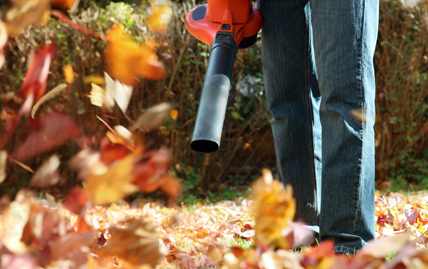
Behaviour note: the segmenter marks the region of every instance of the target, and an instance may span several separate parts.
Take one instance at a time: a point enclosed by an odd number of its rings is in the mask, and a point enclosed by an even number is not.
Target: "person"
[[[262,33],[262,59],[264,79],[268,104],[273,116],[272,123],[279,178],[286,184],[291,184],[296,201],[296,220],[302,220],[319,233],[319,240],[334,240],[336,253],[353,254],[364,246],[366,242],[375,238],[375,205],[374,198],[375,162],[374,157],[375,81],[373,60],[378,28],[379,0],[258,0],[258,6],[264,18]],[[352,115],[359,112],[364,120],[360,121]]]

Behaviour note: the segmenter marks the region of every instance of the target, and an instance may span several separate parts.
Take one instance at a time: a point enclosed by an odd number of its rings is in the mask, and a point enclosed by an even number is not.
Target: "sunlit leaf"
[[[68,10],[69,8],[71,12],[72,12],[76,9],[80,1],[81,0],[50,0],[52,6],[56,8]]]
[[[63,69],[63,71],[66,81],[68,84],[72,84],[75,79],[75,74],[71,65],[69,64],[67,64]]]
[[[170,117],[174,120],[176,120],[178,116],[178,110],[176,109],[174,109],[170,111]]]
[[[290,248],[293,246],[282,236],[281,231],[288,226],[294,217],[295,209],[295,200],[292,195],[292,190],[290,184],[285,188],[278,180],[274,180],[270,171],[266,169],[263,169],[261,177],[254,182],[251,186],[254,199],[254,209],[256,222],[255,233],[255,244],[274,245],[283,248]]]
[[[0,70],[5,62],[4,49],[4,45],[5,47],[8,37],[7,30],[5,25],[4,22],[0,21]]]
[[[165,255],[160,248],[156,234],[155,225],[151,222],[140,219],[131,219],[128,227],[124,229],[116,227],[114,227],[109,230],[111,237],[107,244],[96,251],[96,254],[102,257],[107,256],[116,256],[124,260],[128,263],[134,265],[139,265],[148,264],[152,266],[156,266],[162,257]]]
[[[114,129],[115,133],[109,131],[105,134],[110,140],[112,143],[116,144],[120,144],[125,146],[129,149],[134,149],[134,143],[133,134],[128,130],[124,127],[120,125],[118,125],[114,127]]]
[[[137,77],[141,76],[150,79],[161,79],[166,75],[162,63],[158,61],[158,58],[153,47],[146,45],[141,45],[135,42],[132,37],[124,32],[124,26],[116,24],[107,32],[107,37],[110,41],[105,51],[105,55],[109,68],[110,74],[121,82],[132,86],[137,83]]]
[[[44,103],[52,99],[61,94],[67,88],[67,84],[63,83],[58,85],[37,101],[37,102],[33,107],[31,113],[31,117],[34,118],[34,116],[40,106]]]
[[[166,31],[172,16],[172,10],[169,6],[165,5],[154,5],[156,6],[152,7],[152,11],[148,19],[148,24],[151,29],[152,30],[156,32],[164,32]]]
[[[31,179],[29,185],[31,187],[37,187],[42,188],[52,186],[58,183],[60,178],[59,171],[60,160],[58,156],[56,155],[52,155],[49,159],[45,161],[42,165],[35,173]]]
[[[110,168],[106,173],[99,175],[90,174],[86,181],[86,188],[88,199],[93,201],[97,205],[112,203],[117,201],[132,193],[136,192],[138,188],[130,182],[133,180],[131,173],[133,168],[133,161],[135,156],[131,155],[128,155]]]
[[[20,161],[26,161],[40,154],[50,151],[70,139],[80,134],[81,130],[78,124],[71,116],[55,112],[51,112],[43,115],[29,122],[25,128],[28,134],[28,136],[22,144],[12,152],[11,156]]]
[[[120,82],[117,79],[113,81],[113,80],[106,72],[105,74],[106,90],[106,94],[104,105],[108,106],[107,105],[109,104],[106,104],[106,100],[108,100],[110,105],[110,102],[114,105],[114,102],[115,101],[124,114],[125,112],[126,114],[126,110],[129,104],[131,96],[132,96],[133,87]],[[110,100],[115,100],[111,102]]]
[[[7,31],[10,35],[14,35],[21,34],[26,28],[32,24],[42,24],[46,23],[49,18],[50,2],[49,0],[15,0],[11,1],[12,7],[5,13],[5,22]]]

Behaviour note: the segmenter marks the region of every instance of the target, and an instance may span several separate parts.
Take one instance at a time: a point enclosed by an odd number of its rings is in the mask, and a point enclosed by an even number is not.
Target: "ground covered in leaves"
[[[34,197],[29,191],[21,190],[15,201],[9,203],[6,198],[1,201],[2,211],[0,222],[2,252],[0,260],[2,268],[191,268],[407,268],[428,268],[428,254],[426,233],[428,228],[427,208],[428,204],[428,194],[418,193],[406,195],[399,193],[376,193],[377,240],[352,256],[334,255],[332,242],[323,242],[314,246],[295,247],[308,242],[313,235],[299,223],[291,222],[289,218],[294,214],[294,200],[291,196],[291,188],[285,188],[276,180],[271,180],[270,172],[264,171],[264,175],[252,185],[253,192],[251,199],[239,199],[235,201],[224,201],[216,204],[172,205],[166,206],[162,204],[138,199],[130,204],[120,201],[107,206],[95,206],[88,203],[78,216],[67,209],[70,196],[63,202],[56,201],[49,195],[42,199]]]

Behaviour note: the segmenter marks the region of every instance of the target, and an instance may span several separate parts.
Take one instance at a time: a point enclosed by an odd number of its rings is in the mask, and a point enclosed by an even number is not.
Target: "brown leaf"
[[[138,129],[142,129],[144,131],[149,131],[159,127],[163,122],[165,119],[169,114],[171,109],[171,105],[168,103],[163,103],[155,105],[154,106],[148,109],[142,114],[138,117],[135,123],[130,129],[131,133]]]
[[[84,207],[87,201],[87,195],[85,191],[82,188],[78,187],[74,187],[68,194],[65,199],[63,203],[66,208],[71,212],[75,214],[80,214],[81,211]]]
[[[410,233],[407,232],[402,234],[391,237],[382,238],[378,240],[368,242],[367,246],[358,253],[358,257],[367,257],[378,258],[382,259],[386,256],[391,253],[400,251],[410,240]]]
[[[40,154],[50,151],[70,139],[80,134],[80,128],[76,121],[70,115],[55,112],[51,112],[38,117],[27,124],[26,129],[29,134],[24,142],[12,152],[11,156],[20,161],[26,161]]]
[[[0,153],[0,185],[6,178],[6,172],[7,156],[7,152],[5,150],[1,150]]]
[[[137,77],[141,76],[146,78],[155,80],[164,78],[165,74],[164,68],[161,62],[158,61],[158,58],[152,46],[137,44],[130,35],[125,33],[123,25],[115,24],[107,33],[107,38],[111,41],[105,50],[105,54],[111,75],[116,78],[121,82],[132,86],[137,83]]]
[[[111,237],[111,239],[107,241],[107,244],[96,251],[99,256],[117,256],[132,265],[139,265],[148,264],[154,267],[164,257],[165,253],[163,253],[159,245],[156,235],[155,225],[153,223],[139,219],[131,219],[128,227],[124,229],[116,227],[109,229]]]
[[[11,1],[12,5],[5,14],[5,20],[7,31],[10,35],[15,35],[20,34],[29,26],[33,24],[42,24],[46,23],[49,18],[50,5],[49,0],[15,0]]]
[[[37,102],[33,107],[31,113],[31,117],[34,118],[34,116],[40,106],[44,103],[52,99],[61,94],[67,88],[67,84],[63,83],[58,85],[41,98],[37,101]]]
[[[29,185],[31,187],[36,187],[43,188],[52,186],[58,183],[60,178],[59,171],[60,160],[58,156],[56,155],[52,155],[49,159],[45,161],[42,165],[35,173],[31,179]]]
[[[90,230],[82,233],[69,233],[65,235],[58,238],[58,239],[51,243],[51,251],[52,259],[55,260],[66,257],[75,250],[83,246],[89,247],[95,243],[95,231]]]

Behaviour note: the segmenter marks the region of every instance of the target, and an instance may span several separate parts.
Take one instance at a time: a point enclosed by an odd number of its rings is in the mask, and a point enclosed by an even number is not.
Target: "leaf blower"
[[[191,143],[191,148],[195,151],[205,153],[211,153],[217,151],[219,147],[231,84],[231,77],[236,57],[237,52],[239,48],[246,48],[254,44],[257,39],[257,34],[261,28],[263,23],[263,19],[260,11],[252,6],[251,0],[209,0],[207,4],[196,7],[187,14],[185,22],[187,30],[195,37],[206,44],[211,45],[210,56],[200,100],[195,126]]]

